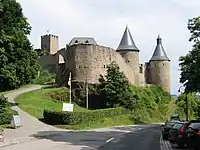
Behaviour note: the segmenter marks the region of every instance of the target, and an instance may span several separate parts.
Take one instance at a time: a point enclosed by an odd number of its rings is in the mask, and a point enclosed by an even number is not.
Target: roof
[[[123,35],[119,45],[117,49],[117,51],[124,51],[122,50],[127,51],[127,50],[130,51],[139,51],[139,50],[136,46],[131,34],[127,26],[126,27],[126,28]]]
[[[88,44],[97,45],[97,44],[94,38],[90,37],[75,37],[70,41],[69,46],[73,45],[82,44]]]
[[[168,58],[166,53],[162,45],[162,40],[160,36],[158,36],[157,40],[157,44],[154,52],[152,57],[151,57],[150,61],[156,61],[160,60],[165,61],[170,61],[170,59]]]

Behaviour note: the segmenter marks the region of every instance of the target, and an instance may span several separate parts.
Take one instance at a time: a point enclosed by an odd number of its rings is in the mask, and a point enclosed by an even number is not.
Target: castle
[[[48,51],[49,54],[44,56],[39,59],[39,63],[46,69],[52,72],[56,72],[56,81],[59,86],[64,86],[68,83],[69,75],[70,71],[72,75],[72,80],[85,81],[87,76],[88,83],[97,83],[100,76],[100,74],[105,75],[106,73],[106,66],[115,61],[119,66],[121,71],[123,71],[125,75],[132,84],[139,86],[143,86],[151,84],[161,86],[165,91],[170,93],[170,60],[167,56],[165,51],[162,45],[162,40],[159,35],[157,39],[157,44],[153,54],[149,61],[144,64],[140,64],[139,59],[139,55],[140,51],[137,47],[132,37],[128,27],[126,27],[121,40],[117,49],[115,50],[112,48],[100,45],[98,45],[94,38],[86,37],[74,37],[66,47],[59,50],[59,40],[58,36],[53,35],[49,34],[41,37],[41,49]]]

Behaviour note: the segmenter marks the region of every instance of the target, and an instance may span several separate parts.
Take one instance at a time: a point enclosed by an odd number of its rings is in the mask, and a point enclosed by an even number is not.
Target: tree
[[[130,93],[129,84],[128,80],[125,76],[124,73],[119,70],[119,66],[114,62],[111,63],[111,64],[107,66],[107,73],[105,77],[105,78],[101,75],[99,80],[100,84],[99,86],[100,92],[105,102],[106,107],[114,107],[122,105],[128,105],[127,102],[131,99],[132,95],[132,93]]]
[[[185,56],[181,56],[179,59],[180,63],[179,64],[181,72],[181,75],[180,82],[183,83],[186,88],[185,89],[186,92],[200,92],[200,17],[196,17],[188,20],[188,28],[191,34],[189,41],[194,43],[191,51]]]
[[[197,118],[199,115],[199,110],[200,102],[198,98],[197,97],[195,92],[192,92],[188,94],[184,93],[181,94],[176,101],[177,108],[178,106],[177,112],[183,115],[185,113],[186,109],[185,100],[187,95],[188,103],[188,110],[190,118],[191,119]]]
[[[25,84],[29,83],[32,79],[36,77],[39,67],[37,63],[37,54],[33,49],[31,44],[28,39],[27,35],[29,35],[31,31],[31,27],[27,21],[27,18],[24,17],[22,10],[21,5],[14,0],[0,0],[0,36],[1,34],[0,41],[0,74],[4,79],[0,84],[3,84],[3,90],[5,90],[17,88],[22,85]]]

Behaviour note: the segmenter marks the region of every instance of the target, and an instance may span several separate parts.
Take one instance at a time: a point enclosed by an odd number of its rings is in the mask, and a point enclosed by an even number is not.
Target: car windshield
[[[182,123],[176,123],[173,127],[173,129],[180,129],[180,127],[184,124]]]
[[[194,129],[200,129],[200,123],[192,123],[188,126]]]

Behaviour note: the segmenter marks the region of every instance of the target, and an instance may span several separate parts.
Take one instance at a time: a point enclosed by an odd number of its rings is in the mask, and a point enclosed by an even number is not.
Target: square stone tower
[[[49,34],[47,35],[41,36],[41,48],[42,50],[46,50],[50,55],[56,54],[58,52],[59,48],[59,40],[58,36]]]

